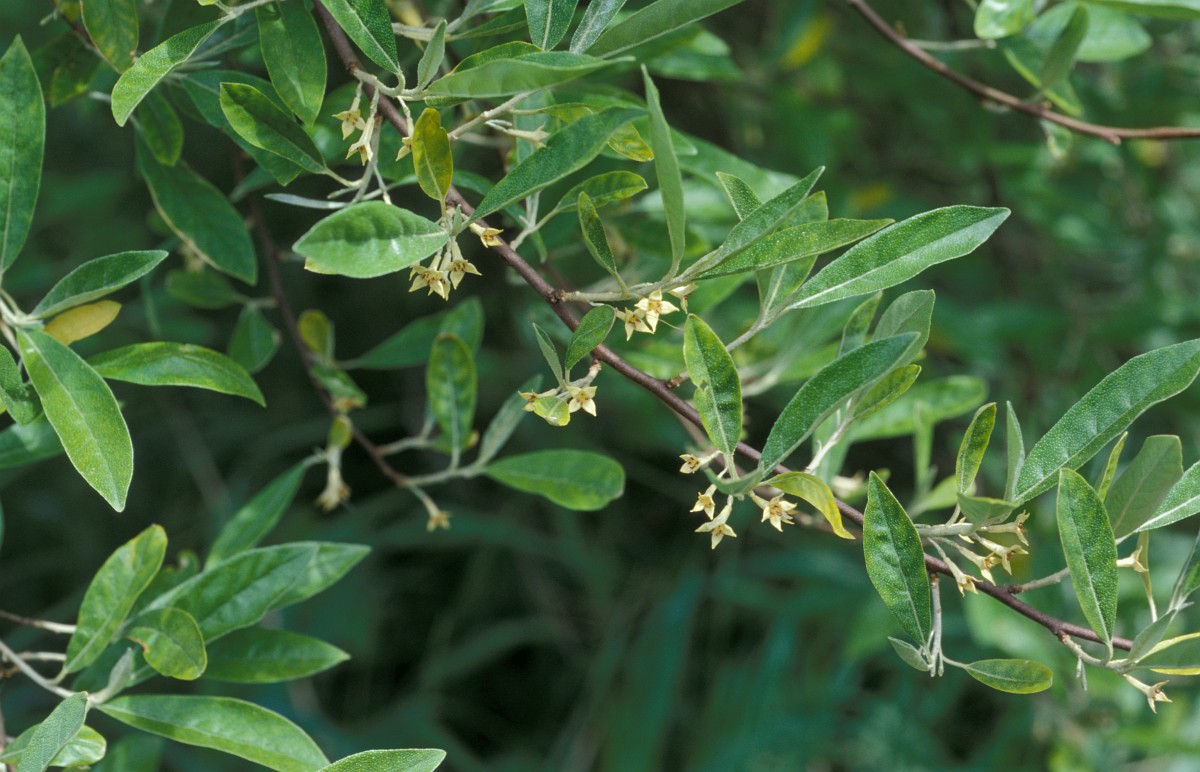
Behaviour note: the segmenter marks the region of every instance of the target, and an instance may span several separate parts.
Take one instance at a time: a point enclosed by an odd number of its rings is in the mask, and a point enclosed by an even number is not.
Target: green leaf
[[[1200,372],[1200,339],[1158,349],[1133,358],[1103,379],[1064,415],[1032,448],[1019,475],[1012,500],[1022,504],[1052,486],[1060,468],[1076,469],[1123,431],[1142,413],[1150,407],[1186,389]]]
[[[478,385],[475,364],[470,350],[459,336],[443,333],[436,338],[432,347],[426,378],[426,384],[431,413],[453,451],[466,447],[470,438],[476,405]]]
[[[1020,31],[1034,19],[1036,11],[1032,0],[981,0],[976,10],[974,21],[974,32],[980,39],[994,39],[1006,37]]]
[[[123,252],[93,259],[76,268],[56,283],[31,312],[32,317],[46,319],[66,309],[91,302],[127,285],[150,272],[167,257],[168,253],[160,250]]]
[[[1200,511],[1200,463],[1193,465],[1176,480],[1146,521],[1139,524],[1132,531],[1144,531],[1164,526],[1194,515]],[[1173,456],[1168,464],[1176,461]]]
[[[47,769],[55,758],[79,732],[83,725],[88,709],[88,694],[81,692],[72,695],[61,702],[44,721],[39,724],[22,750],[20,762],[17,767],[17,772],[42,772]]]
[[[965,671],[978,681],[994,689],[1005,692],[1019,694],[1030,694],[1047,690],[1053,683],[1053,672],[1046,666],[1034,661],[1023,659],[988,659],[969,663],[964,666]]]
[[[231,633],[213,644],[209,651],[208,667],[204,676],[210,680],[241,683],[275,683],[303,678],[325,671],[348,659],[349,655],[337,647],[311,637],[287,631],[260,627],[251,627]]]
[[[817,509],[827,521],[836,535],[842,538],[853,540],[853,535],[845,529],[837,501],[828,485],[817,476],[803,472],[788,472],[766,480],[765,483],[783,492],[803,499]]]
[[[307,458],[279,475],[243,505],[220,531],[209,552],[207,565],[211,567],[226,561],[233,556],[256,546],[275,526],[294,500],[305,473],[315,462]]]
[[[432,82],[425,91],[428,95],[456,100],[466,99],[504,97],[528,91],[535,91],[567,82],[609,66],[612,62],[581,54],[553,51],[536,51],[530,47],[518,48],[506,44],[491,54],[486,51],[476,55],[479,59],[466,59],[448,74]]]
[[[639,115],[639,110],[617,108],[586,116],[569,125],[549,138],[544,145],[518,164],[488,192],[474,213],[473,220],[485,217],[510,205],[548,186],[585,166],[603,149],[612,133]]]
[[[80,7],[82,21],[88,36],[99,52],[119,73],[129,69],[138,46],[139,36],[139,23],[136,0],[81,0]]]
[[[502,484],[517,490],[540,495],[565,508],[580,511],[592,511],[601,509],[623,493],[625,476],[621,465],[609,457],[593,452],[561,449],[540,451],[504,458],[489,464],[483,473]]]
[[[320,772],[434,772],[446,756],[445,751],[434,749],[405,749],[403,750],[374,750],[362,752],[345,758],[325,768]]]
[[[1077,6],[1073,12],[1066,26],[1051,47],[1042,66],[1040,77],[1043,89],[1052,88],[1065,80],[1070,73],[1089,27],[1089,12],[1085,6]]]
[[[930,667],[925,658],[917,648],[905,641],[889,636],[888,640],[896,653],[903,662],[913,668],[921,672],[929,672]]]
[[[131,734],[122,738],[111,747],[100,765],[96,767],[94,772],[159,772],[163,742],[161,738],[145,734]]]
[[[549,335],[540,326],[533,322],[531,322],[539,347],[544,358],[549,366],[557,381],[561,383],[565,380],[565,374],[555,346]]]
[[[671,32],[685,25],[702,19],[739,3],[742,0],[657,0],[649,5],[625,17],[605,30],[587,50],[597,56],[611,56]]]
[[[360,357],[343,363],[348,369],[392,369],[423,364],[428,360],[434,338],[441,332],[449,332],[463,339],[473,351],[478,351],[482,334],[482,308],[477,298],[470,298],[446,311],[417,319]]]
[[[324,46],[317,25],[305,4],[296,2],[274,2],[255,9],[261,54],[272,83],[285,104],[307,125],[313,124],[321,108],[326,87],[327,69]]]
[[[601,305],[590,309],[580,321],[570,340],[567,350],[565,362],[565,369],[568,374],[572,367],[586,357],[597,347],[603,344],[613,325],[615,318],[615,313],[611,306]]]
[[[98,354],[87,361],[103,378],[150,386],[189,386],[246,398],[265,406],[264,398],[252,378],[236,361],[222,354],[200,346],[170,342],[154,342],[127,346]]]
[[[761,205],[731,229],[725,240],[719,248],[696,263],[692,270],[706,270],[729,260],[768,235],[782,224],[803,205],[824,169],[820,167],[772,199]]]
[[[716,175],[718,181],[731,204],[739,220],[742,220],[761,205],[761,201],[749,184],[734,175],[718,171]]]
[[[0,61],[0,273],[12,265],[23,247],[29,232],[40,185],[45,136],[45,105],[40,84],[27,50],[19,37],[13,41]]]
[[[219,309],[246,300],[219,272],[207,270],[196,271],[174,270],[167,273],[166,285],[167,293],[174,298],[195,307],[205,309]]]
[[[392,73],[400,73],[400,68],[395,35],[391,26],[391,19],[385,0],[324,0],[322,4],[347,35],[370,60]]]
[[[612,21],[627,0],[594,0],[586,6],[583,16],[573,35],[569,50],[575,53],[581,53],[590,48]]]
[[[1005,488],[1005,499],[1015,499],[1016,485],[1025,462],[1025,450],[1023,436],[1019,421],[1011,402],[1006,402],[1006,444],[1007,470]]]
[[[604,173],[588,179],[571,188],[559,201],[553,212],[569,212],[577,209],[579,194],[587,193],[594,207],[599,209],[606,205],[627,199],[648,188],[647,182],[640,176],[628,171],[615,171]]]
[[[14,468],[28,465],[48,458],[52,458],[64,452],[62,445],[50,424],[43,413],[29,424],[11,426],[0,432],[0,469]]]
[[[325,542],[302,542],[295,545],[312,549],[311,558],[303,569],[300,576],[284,594],[276,599],[270,609],[275,610],[303,601],[322,591],[338,581],[370,552],[370,548],[362,545]]]
[[[1106,509],[1109,514],[1115,537],[1120,539],[1137,530],[1156,512],[1168,493],[1183,475],[1181,441],[1176,435],[1155,435],[1147,438],[1139,452],[1110,487],[1105,498]],[[1200,501],[1196,509],[1200,512]]]
[[[961,493],[970,492],[982,463],[983,457],[989,443],[994,426],[997,409],[995,403],[988,403],[977,411],[965,433],[958,452],[956,466],[957,489]]]
[[[107,744],[105,738],[93,729],[84,725],[51,760],[49,767],[87,768],[104,758]],[[15,764],[19,769],[24,750],[41,725],[35,725],[10,742],[0,755],[0,763]]]
[[[734,274],[747,271],[767,269],[825,253],[860,240],[890,224],[891,220],[867,220],[836,219],[797,225],[770,235],[718,264],[696,275],[696,279],[704,279]]]
[[[315,224],[294,245],[295,252],[307,258],[305,268],[316,273],[335,274],[357,278],[370,278],[400,271],[435,253],[447,243],[448,235],[438,224],[406,210],[378,201],[359,203],[334,213]]]
[[[159,695],[134,695],[119,697],[97,708],[106,714],[132,727],[190,745],[219,750],[280,772],[311,772],[327,765],[328,761],[313,741],[299,727],[278,714],[248,702],[226,697]]]
[[[216,269],[252,285],[257,281],[257,265],[254,248],[242,218],[220,191],[181,162],[172,167],[162,166],[139,142],[137,152],[137,168],[147,185],[158,211],[168,225],[193,251]]]
[[[1012,502],[1000,499],[972,496],[961,492],[957,494],[956,501],[961,510],[962,515],[970,522],[979,525],[988,525],[1003,522],[1017,506]]]
[[[174,69],[188,60],[195,52],[228,18],[222,18],[187,29],[174,35],[139,57],[120,77],[113,88],[111,96],[113,115],[118,125],[123,126],[138,105],[154,87]]]
[[[417,71],[418,76],[417,83],[417,89],[425,89],[438,74],[439,68],[444,60],[445,48],[446,22],[444,19],[439,21],[419,61]]]
[[[1161,642],[1170,626],[1175,620],[1177,612],[1172,610],[1162,614],[1159,618],[1142,630],[1135,638],[1129,653],[1129,658],[1136,661],[1145,656]]]
[[[871,471],[868,486],[868,502],[864,511],[863,542],[866,569],[870,579],[886,605],[912,639],[923,648],[928,642],[932,633],[930,581],[926,570],[920,538],[908,515],[880,477]]]
[[[680,167],[676,157],[670,128],[663,113],[658,90],[643,65],[642,70],[650,128],[650,144],[654,154],[655,171],[664,209],[671,250],[673,268],[679,266],[685,251],[686,225],[686,214]]]
[[[1056,510],[1059,533],[1077,599],[1089,624],[1111,652],[1117,608],[1117,555],[1115,541],[1103,503],[1085,479],[1069,468],[1059,471],[1059,487]]]
[[[308,350],[323,360],[330,360],[334,358],[336,341],[333,323],[324,312],[314,309],[308,309],[301,313],[297,320],[297,329],[302,342]]]
[[[562,39],[570,25],[577,0],[525,0],[525,8],[531,41],[540,48],[546,50],[554,48]]]
[[[150,92],[140,104],[136,112],[136,123],[145,144],[157,161],[166,166],[173,166],[178,162],[182,152],[184,139],[183,125],[170,102],[160,92]]]
[[[578,210],[579,221],[585,245],[589,253],[598,264],[616,280],[619,286],[624,286],[601,219],[596,209],[587,193],[581,191],[579,195]]]
[[[902,283],[932,266],[970,253],[986,240],[1010,214],[1008,209],[964,206],[952,206],[920,214],[893,225],[857,244],[825,267],[801,288],[789,308],[813,307],[849,297],[872,293]]]
[[[479,444],[478,455],[478,463],[486,464],[500,451],[510,438],[526,413],[527,400],[518,393],[513,393],[500,407],[485,430]],[[535,375],[524,382],[518,390],[527,392],[538,391],[542,381],[541,375]]]
[[[426,194],[443,205],[452,183],[453,169],[453,158],[447,131],[442,127],[439,111],[427,107],[414,124],[411,143],[413,163],[419,185]]]
[[[22,380],[21,373],[16,361],[8,348],[0,346],[0,403],[16,422],[22,426],[30,423],[41,414],[40,404],[33,388]]]
[[[77,672],[93,662],[110,643],[141,594],[149,585],[161,567],[167,544],[166,534],[160,526],[155,525],[148,528],[116,550],[105,562],[92,579],[81,605],[76,629],[69,642],[63,669],[65,673]]]
[[[1139,666],[1151,669],[1155,672],[1171,675],[1200,675],[1200,633],[1191,633],[1162,641],[1138,662]]]
[[[867,332],[870,327],[882,297],[882,293],[876,293],[858,305],[850,315],[842,329],[842,333],[837,352],[837,356],[841,356],[861,346],[865,341]]]
[[[274,356],[280,344],[281,335],[266,319],[257,306],[248,305],[243,308],[228,347],[228,355],[248,372],[253,373],[265,368]]]
[[[716,448],[726,454],[732,454],[740,439],[742,428],[742,400],[740,379],[732,357],[714,331],[698,316],[689,314],[685,327],[683,349],[685,363],[695,387],[694,400],[706,432]]]
[[[1164,18],[1181,19],[1200,19],[1200,0],[1087,0],[1088,3],[1107,6],[1124,12]]]
[[[763,447],[760,468],[768,472],[787,458],[832,411],[857,392],[871,387],[897,365],[900,357],[916,337],[916,332],[872,342],[835,360],[821,369],[801,387],[776,420]]]
[[[913,386],[921,371],[921,367],[917,365],[906,365],[895,369],[889,373],[858,400],[852,410],[852,416],[856,421],[876,413],[886,407],[899,398]]]
[[[908,332],[916,332],[919,336],[906,354],[905,360],[909,361],[917,356],[928,340],[936,294],[931,290],[917,290],[900,295],[882,313],[872,336],[873,340],[896,336]]]
[[[919,402],[924,403],[930,420],[935,423],[959,416],[975,408],[986,398],[987,386],[982,380],[968,376],[951,376],[945,378],[916,385],[895,401],[873,415],[852,425],[850,431],[851,438],[855,441],[906,436],[917,430],[913,416],[914,405]]]
[[[1152,38],[1142,25],[1128,14],[1106,7],[1092,4],[1088,6],[1089,20],[1087,32],[1077,53],[1077,60],[1085,62],[1113,62],[1133,57],[1146,51],[1152,45]],[[1041,14],[1024,34],[1039,46],[1048,49],[1062,34],[1079,4],[1072,2],[1052,6]]]
[[[133,449],[129,432],[114,396],[104,380],[72,350],[40,330],[18,331],[23,361],[46,414],[73,465],[90,485],[117,511],[123,510],[133,471]]]
[[[296,123],[293,117],[275,105],[268,97],[253,86],[236,83],[222,83],[220,87],[220,105],[225,116],[234,131],[251,145],[275,154],[314,174],[323,174],[326,170],[326,166],[318,148],[301,126]]]
[[[126,634],[128,638],[138,643],[142,648],[146,662],[157,672],[168,677],[184,680],[194,680],[204,673],[207,665],[207,657],[202,634],[195,619],[185,611],[175,608],[164,608],[139,615]]]

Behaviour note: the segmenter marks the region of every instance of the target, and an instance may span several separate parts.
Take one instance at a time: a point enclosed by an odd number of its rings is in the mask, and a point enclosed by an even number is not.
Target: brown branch
[[[1145,128],[1130,128],[1095,124],[1065,116],[1048,107],[1023,100],[1016,96],[979,82],[954,70],[912,42],[878,15],[866,0],[846,0],[847,4],[856,11],[880,34],[899,49],[931,70],[980,98],[1058,125],[1076,133],[1100,138],[1115,145],[1126,139],[1151,139],[1164,140],[1200,138],[1200,128],[1169,126]]]
[[[697,428],[704,426],[696,409],[672,391],[667,382],[654,377],[636,367],[605,346],[599,346],[593,352],[594,359],[604,363],[657,398]],[[578,318],[562,300],[561,293],[543,277],[505,241],[498,239],[492,250],[527,283],[554,311],[572,331],[578,326]],[[979,590],[1046,628],[1057,637],[1065,634],[1087,641],[1102,642],[1092,630],[1053,617],[1017,599],[1004,587],[981,581],[975,584]],[[314,5],[347,71],[352,74],[362,67],[346,36],[319,0],[315,0]],[[408,136],[408,128],[398,108],[389,99],[380,99],[379,108],[384,117],[404,136]],[[469,216],[474,210],[457,189],[451,186],[447,201],[459,207]],[[934,573],[951,575],[950,569],[941,559],[925,554],[926,569]],[[845,517],[861,527],[864,519],[862,512],[838,500],[839,509]],[[761,458],[761,452],[744,442],[739,442],[735,452],[757,464]],[[1113,647],[1129,650],[1133,642],[1122,638],[1113,638]],[[373,88],[368,84],[363,84],[366,91],[373,96]],[[775,471],[781,473],[789,471],[786,467],[778,466]],[[482,227],[488,227],[484,220],[477,220]]]

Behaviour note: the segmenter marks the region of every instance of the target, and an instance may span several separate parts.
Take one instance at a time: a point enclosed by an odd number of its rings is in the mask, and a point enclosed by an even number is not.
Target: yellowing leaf
[[[50,320],[44,328],[45,333],[63,344],[68,345],[98,333],[106,327],[115,319],[122,305],[114,301],[106,300],[69,309]]]

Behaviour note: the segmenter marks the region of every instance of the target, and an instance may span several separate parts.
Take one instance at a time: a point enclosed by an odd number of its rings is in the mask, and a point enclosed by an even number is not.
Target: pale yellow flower
[[[648,325],[646,321],[645,312],[640,309],[635,308],[630,310],[616,310],[616,316],[624,322],[625,331],[627,340],[631,338],[634,332],[652,333],[653,331]]]
[[[421,288],[428,288],[430,294],[437,294],[444,299],[448,299],[450,289],[446,280],[445,272],[425,267],[418,267],[415,272],[415,277],[409,291],[413,292]]]
[[[472,222],[469,226],[472,232],[478,236],[484,246],[490,248],[500,246],[502,242],[499,237],[503,230],[490,227],[485,227],[476,222]]]
[[[697,528],[695,532],[706,532],[710,534],[711,540],[711,549],[715,549],[725,536],[736,538],[736,534],[726,522],[732,510],[733,500],[729,499],[719,515]]]
[[[795,504],[783,499],[784,494],[780,494],[767,501],[752,493],[751,498],[762,510],[762,517],[761,522],[769,522],[776,530],[782,532],[782,524],[795,524],[791,514],[796,508]]]
[[[342,140],[347,139],[352,133],[365,129],[365,123],[358,109],[360,101],[359,97],[355,97],[350,108],[347,110],[333,115],[333,117],[341,122]]]
[[[427,532],[432,532],[440,528],[441,529],[449,530],[451,514],[449,511],[439,510],[436,512],[430,512],[427,522],[426,527]]]
[[[695,503],[690,512],[703,512],[709,520],[713,519],[715,511],[715,503],[713,496],[716,490],[716,485],[710,485],[703,493],[699,494]]]
[[[703,462],[697,457],[691,454],[684,453],[680,457],[683,463],[679,471],[685,474],[691,474],[697,472],[702,468]]]
[[[552,389],[544,392],[536,393],[531,391],[527,392],[518,391],[518,395],[524,399],[526,403],[522,408],[527,412],[534,412],[536,400],[546,397],[550,397],[557,393],[557,389]]]
[[[477,268],[471,263],[465,259],[461,258],[452,261],[449,267],[449,280],[453,288],[457,289],[465,274],[481,275]]]
[[[596,416],[596,408],[594,399],[597,389],[593,386],[567,386],[567,392],[570,397],[569,411],[574,412],[581,409],[593,416]]]
[[[698,285],[694,283],[691,283],[686,285],[669,290],[668,293],[681,301],[682,311],[687,312],[687,304],[688,298],[692,292],[694,292]]]
[[[315,502],[323,511],[331,511],[350,498],[351,491],[343,479],[338,465],[332,463],[328,466],[326,486]]]
[[[661,291],[656,290],[636,302],[635,308],[643,313],[646,325],[651,333],[655,332],[660,317],[680,310],[675,305],[663,299]]]

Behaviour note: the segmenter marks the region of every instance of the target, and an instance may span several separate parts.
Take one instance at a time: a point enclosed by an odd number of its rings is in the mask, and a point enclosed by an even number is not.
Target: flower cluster
[[[376,124],[375,107],[376,103],[372,101],[370,114],[365,120],[360,112],[361,89],[356,92],[350,108],[332,116],[341,122],[342,139],[347,139],[357,131],[361,132],[359,139],[354,142],[347,151],[346,159],[358,153],[363,166],[373,158],[373,137]]]
[[[737,534],[727,523],[733,507],[733,497],[728,497],[725,505],[719,513],[714,515],[715,507],[713,496],[716,490],[716,485],[710,485],[706,491],[698,496],[696,504],[692,508],[691,512],[703,512],[709,519],[695,530],[699,533],[710,533],[711,548],[715,549],[726,536],[736,538]]]
[[[598,388],[589,384],[596,371],[590,371],[588,377],[578,382],[563,385],[540,393],[530,392],[517,392],[525,400],[524,411],[536,413],[553,426],[565,426],[569,422],[571,414],[581,410],[594,417],[597,413],[594,399]]]
[[[477,267],[464,258],[455,240],[451,239],[446,246],[437,252],[426,265],[418,264],[411,267],[409,277],[412,281],[409,291],[413,292],[426,287],[430,295],[435,294],[448,300],[451,291],[456,290],[466,274],[481,275]]]
[[[660,290],[655,290],[637,301],[634,308],[617,310],[615,315],[624,322],[625,332],[628,340],[636,332],[652,334],[656,331],[660,317],[680,310],[677,306],[664,299]]]

